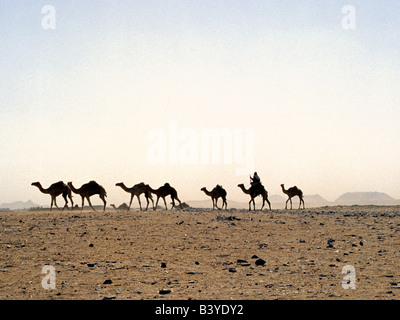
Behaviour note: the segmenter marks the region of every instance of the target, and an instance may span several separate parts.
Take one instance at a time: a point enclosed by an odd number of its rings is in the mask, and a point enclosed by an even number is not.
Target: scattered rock
[[[248,266],[251,264],[247,261],[242,259],[238,259],[237,262],[240,266]]]
[[[328,239],[327,244],[328,242],[327,248],[333,248],[333,242],[335,242],[335,240],[333,239]]]
[[[195,271],[189,271],[191,272],[187,272],[186,274],[193,275],[197,274],[201,274],[201,272]]]
[[[255,264],[258,266],[262,266],[266,264],[266,261],[260,258],[259,259],[255,261]]]
[[[103,284],[112,284],[112,280],[108,279],[104,281]]]
[[[171,290],[169,289],[161,289],[159,292],[159,294],[163,294],[162,295],[171,293]]]
[[[161,268],[166,268],[166,263],[162,262],[161,264]]]

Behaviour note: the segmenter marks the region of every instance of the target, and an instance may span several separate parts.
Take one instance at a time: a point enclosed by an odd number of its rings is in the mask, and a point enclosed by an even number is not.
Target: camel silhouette
[[[215,187],[210,191],[207,190],[206,187],[201,188],[201,192],[202,191],[207,195],[211,197],[213,204],[213,211],[215,207],[220,210],[224,208],[224,204],[225,205],[225,209],[227,209],[227,204],[226,197],[227,193],[225,189],[221,186],[217,184],[216,187]],[[222,198],[223,203],[222,204],[222,208],[219,208],[217,204],[219,198]]]
[[[92,180],[88,183],[84,184],[78,189],[77,189],[73,186],[72,182],[68,182],[68,185],[73,192],[80,195],[82,199],[82,206],[81,210],[83,210],[84,205],[84,201],[85,197],[87,199],[90,206],[94,211],[96,211],[92,205],[90,199],[91,195],[99,194],[100,199],[102,200],[104,204],[103,211],[105,211],[106,203],[105,196],[106,198],[106,192],[104,188],[96,182]]]
[[[272,210],[271,207],[270,201],[268,199],[268,193],[265,189],[263,185],[260,183],[253,185],[248,189],[244,188],[244,184],[239,184],[238,187],[242,189],[243,192],[250,195],[251,199],[249,202],[249,211],[251,211],[251,201],[253,204],[253,210],[255,210],[255,203],[254,198],[255,198],[260,195],[261,195],[263,199],[261,209],[259,210],[262,210],[266,201],[269,205],[269,209]]]
[[[300,200],[299,206],[299,210],[301,207],[301,203],[303,203],[303,209],[305,209],[304,199],[303,198],[303,194],[302,190],[298,189],[297,186],[292,187],[287,190],[285,190],[284,184],[281,184],[282,189],[283,193],[287,194],[289,198],[288,198],[286,202],[285,209],[287,209],[287,202],[290,201],[290,205],[291,205],[290,209],[292,209],[292,202],[291,198],[295,196],[298,196]]]
[[[121,183],[116,183],[116,186],[120,186],[123,190],[129,193],[131,193],[131,197],[130,202],[128,207],[128,211],[129,211],[132,203],[133,197],[136,196],[138,200],[140,211],[142,211],[142,208],[140,199],[140,195],[144,192],[147,201],[147,205],[145,210],[147,210],[149,205],[149,197],[152,202],[154,208],[154,202],[150,191],[148,185],[146,185],[142,182],[133,186],[133,187],[129,188],[125,186],[123,182],[119,182]]]
[[[38,187],[41,192],[46,194],[50,194],[51,198],[51,205],[50,210],[52,210],[53,204],[60,210],[61,210],[57,205],[56,201],[56,197],[60,195],[64,198],[65,202],[65,204],[62,210],[64,210],[66,206],[68,209],[68,204],[67,195],[71,201],[71,210],[73,207],[73,202],[71,190],[63,181],[59,181],[50,185],[46,190],[42,187],[40,182],[34,182],[30,184],[37,187]]]
[[[156,210],[157,205],[160,198],[163,198],[166,209],[167,210],[168,210],[165,198],[166,196],[170,195],[172,200],[172,205],[171,209],[175,207],[175,201],[176,199],[179,203],[180,208],[183,209],[182,204],[177,195],[177,191],[167,183],[165,183],[165,184],[157,189],[153,189],[148,185],[147,185],[151,193],[154,193],[157,197],[156,203],[154,207],[153,205],[153,210]]]
[[[115,205],[116,204],[110,204],[110,206],[114,208],[114,209],[118,211],[119,210],[126,210],[128,209],[128,205],[125,203],[121,204],[119,207],[118,205],[118,209]]]

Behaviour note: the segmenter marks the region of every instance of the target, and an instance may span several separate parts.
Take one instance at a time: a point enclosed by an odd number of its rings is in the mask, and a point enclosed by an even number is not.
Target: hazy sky
[[[129,195],[114,184],[122,181],[128,186],[143,181],[155,188],[167,182],[176,188],[182,201],[208,199],[199,189],[204,186],[210,189],[219,183],[228,190],[228,199],[244,202],[249,200],[237,187],[238,183],[250,184],[248,175],[256,169],[270,194],[281,194],[280,184],[297,185],[306,194],[319,194],[330,201],[349,191],[381,191],[400,199],[400,125],[400,2],[396,0],[345,0],[260,1],[250,0],[164,0],[28,1],[0,0],[0,151],[0,203],[31,199],[36,203],[48,205],[51,199],[29,184],[39,180],[45,188],[59,180],[72,181],[77,187],[93,179],[104,186],[108,193],[108,203],[118,204],[129,201]],[[217,139],[207,144],[206,136]],[[93,197],[93,204],[101,204],[97,197]]]

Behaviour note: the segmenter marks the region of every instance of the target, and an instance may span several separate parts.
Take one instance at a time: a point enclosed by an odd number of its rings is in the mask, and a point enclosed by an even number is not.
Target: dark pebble
[[[159,294],[167,294],[171,293],[171,290],[167,289],[161,289],[159,292]]]
[[[266,261],[260,258],[261,259],[256,260],[255,263],[257,266],[261,266],[265,265]]]

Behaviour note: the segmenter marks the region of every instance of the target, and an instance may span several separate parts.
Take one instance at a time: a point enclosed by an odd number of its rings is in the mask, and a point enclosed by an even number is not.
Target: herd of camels
[[[106,190],[95,181],[91,181],[83,185],[78,189],[73,186],[72,181],[65,184],[62,180],[51,185],[46,189],[41,186],[40,182],[33,182],[31,185],[38,187],[41,192],[46,194],[50,194],[51,198],[51,202],[50,211],[53,207],[53,203],[59,209],[56,202],[56,197],[60,195],[64,198],[65,202],[63,209],[68,208],[68,197],[72,203],[71,208],[73,207],[72,193],[80,195],[82,200],[82,206],[81,210],[83,210],[85,197],[91,208],[96,211],[91,204],[90,197],[97,194],[104,203],[103,211],[105,211],[106,205]],[[149,205],[149,200],[152,202],[153,210],[156,210],[160,197],[164,202],[166,210],[168,210],[165,198],[170,195],[172,202],[172,208],[176,207],[175,200],[179,202],[179,205],[182,210],[182,204],[178,197],[176,190],[167,183],[157,189],[153,189],[149,185],[142,182],[130,188],[126,187],[123,182],[115,184],[131,195],[130,202],[127,208],[129,212],[134,196],[137,197],[141,212],[142,210],[140,195],[144,194],[147,201],[147,205],[145,210],[147,210]],[[261,211],[264,207],[266,201],[271,211],[271,204],[268,198],[268,193],[262,184],[253,184],[249,189],[245,188],[244,184],[237,185],[245,194],[249,194],[251,198],[249,202],[249,211],[251,211],[251,203],[253,203],[253,210],[255,210],[255,203],[254,199],[260,195],[262,199]],[[227,203],[226,198],[227,192],[221,185],[217,185],[209,192],[206,187],[200,188],[206,195],[211,197],[213,204],[213,209],[227,209]],[[287,205],[290,200],[290,209],[292,209],[292,202],[291,198],[298,196],[300,200],[299,210],[303,202],[303,209],[305,209],[303,196],[303,192],[295,186],[286,190],[283,183],[281,186],[282,190],[288,197],[285,208],[287,210]],[[217,204],[219,198],[222,198],[222,208],[219,208]],[[156,204],[154,205],[152,194],[157,195]]]

